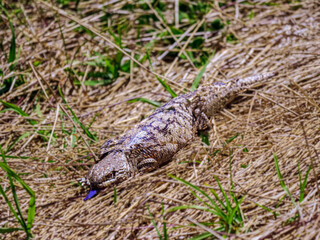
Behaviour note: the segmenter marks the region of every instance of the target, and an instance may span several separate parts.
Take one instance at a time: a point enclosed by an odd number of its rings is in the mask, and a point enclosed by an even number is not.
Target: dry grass
[[[203,32],[196,30],[202,19],[196,21],[182,42],[172,47],[172,52],[193,50],[187,46],[188,40],[200,34],[205,40],[203,49],[218,50],[207,67],[202,83],[247,76],[277,70],[280,74],[263,87],[244,94],[213,119],[214,128],[210,133],[210,146],[208,150],[199,140],[180,152],[171,163],[154,172],[123,183],[117,186],[117,202],[114,203],[114,189],[106,189],[91,201],[82,201],[88,190],[79,186],[76,179],[85,175],[94,162],[86,143],[96,154],[104,141],[110,137],[117,136],[134,125],[153,110],[152,106],[142,102],[126,103],[131,98],[142,97],[163,102],[170,100],[170,96],[158,82],[151,70],[148,61],[143,62],[143,67],[136,66],[127,73],[122,71],[110,86],[92,86],[84,85],[89,72],[99,68],[84,63],[99,58],[94,52],[110,56],[116,53],[115,48],[109,43],[115,41],[99,19],[107,13],[111,16],[107,25],[111,27],[119,25],[129,17],[131,24],[129,30],[122,40],[128,55],[122,60],[129,60],[135,53],[141,56],[146,52],[145,44],[157,38],[156,34],[167,28],[158,21],[152,20],[150,26],[146,25],[138,39],[134,21],[140,16],[153,13],[153,9],[133,11],[123,10],[124,1],[80,1],[78,13],[72,10],[72,3],[57,11],[48,4],[38,0],[25,5],[17,2],[16,7],[22,10],[16,15],[10,15],[15,28],[17,48],[20,52],[15,70],[10,71],[8,61],[11,34],[6,16],[1,12],[1,34],[3,53],[0,57],[0,65],[3,72],[1,82],[14,76],[17,82],[23,75],[25,82],[1,95],[1,100],[17,105],[31,117],[23,117],[12,111],[2,112],[0,120],[0,144],[4,150],[23,134],[29,132],[27,136],[18,141],[6,155],[19,157],[7,158],[8,164],[16,173],[24,173],[21,177],[36,193],[36,215],[32,231],[36,239],[154,239],[158,237],[148,212],[147,205],[160,231],[165,218],[169,239],[185,239],[207,231],[197,223],[217,221],[217,217],[205,211],[191,209],[167,212],[170,207],[189,204],[203,205],[184,184],[169,177],[169,173],[186,180],[208,191],[209,186],[221,193],[213,176],[217,176],[226,191],[231,189],[230,173],[234,184],[233,191],[237,197],[246,196],[240,207],[244,218],[242,227],[227,236],[231,239],[320,239],[319,177],[320,127],[320,57],[319,37],[320,29],[320,8],[317,1],[305,1],[301,3],[281,3],[274,5],[229,4],[220,8],[217,2],[213,2],[203,21],[209,23],[219,17],[224,23],[231,22],[217,33]],[[169,85],[179,94],[190,87],[198,72],[191,59],[176,58],[172,55],[159,59],[162,52],[172,46],[159,40],[151,51],[153,71],[166,77]],[[61,107],[66,108],[57,90],[58,85],[61,89],[69,105],[85,126],[91,124],[90,131],[96,133],[98,141],[92,141],[82,131],[77,131],[69,118],[61,113]],[[6,227],[18,227],[17,222],[2,199],[0,205],[0,225]],[[309,174],[304,199],[299,203],[300,189],[298,166],[299,162],[302,178],[310,165],[314,167]],[[286,194],[277,175],[273,154],[277,154],[281,172],[296,204]],[[16,187],[22,209],[26,214],[29,198],[18,183]],[[174,23],[174,1],[167,1],[169,8],[163,13],[168,24]],[[99,29],[95,37],[82,31],[74,31],[79,23],[93,31]],[[64,69],[86,73],[77,79],[83,84],[75,86],[74,81],[77,77]],[[0,236],[6,239],[25,237],[23,231]],[[0,182],[5,190],[9,185],[7,177],[1,169]],[[237,39],[236,44],[225,41],[231,32]],[[227,144],[226,140],[238,134],[237,138]],[[26,119],[36,120],[38,124],[32,125]],[[153,34],[147,32],[152,27],[157,31]],[[69,20],[76,16],[78,23]],[[52,94],[45,82],[54,90]],[[52,130],[54,135],[48,144]],[[162,204],[165,212],[162,216]],[[212,230],[217,227],[207,226]],[[231,160],[232,173],[229,166]]]

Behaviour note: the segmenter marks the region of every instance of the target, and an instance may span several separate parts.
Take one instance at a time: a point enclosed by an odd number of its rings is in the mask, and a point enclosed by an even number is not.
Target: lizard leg
[[[156,159],[152,158],[146,158],[148,159],[144,159],[137,164],[137,169],[138,167],[139,172],[149,172],[155,169],[159,168],[159,165]]]
[[[119,142],[115,139],[112,138],[108,140],[101,146],[100,150],[100,154],[99,156],[100,160],[104,158],[105,155],[106,157],[106,154],[112,150],[118,143]]]
[[[197,130],[200,132],[210,130],[212,127],[211,121],[208,118],[204,112],[197,108],[194,112],[195,118],[196,116]]]

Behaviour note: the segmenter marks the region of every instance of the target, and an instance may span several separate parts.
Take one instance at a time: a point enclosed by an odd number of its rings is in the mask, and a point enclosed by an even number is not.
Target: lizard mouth
[[[104,181],[100,183],[96,184],[97,188],[102,189],[100,188],[105,188],[111,185],[112,184],[122,182],[127,179],[130,178],[130,174],[129,176],[126,172],[116,173],[114,170],[113,172],[109,174],[105,181]]]
[[[86,201],[93,198],[94,197],[98,194],[101,189],[105,188],[111,184],[111,183],[115,182],[116,179],[113,179],[97,184],[97,186],[91,189],[87,196],[84,199],[84,201]]]
[[[109,173],[109,174],[104,177],[103,181],[99,183],[99,182],[95,184],[98,188],[105,188],[111,184],[115,182],[117,182],[118,178],[118,176],[116,172],[117,171],[113,171]]]
[[[104,182],[100,183],[93,187],[91,187],[91,189],[87,196],[84,199],[84,201],[86,201],[93,198],[94,197],[99,193],[101,189],[105,188],[115,181],[117,179],[110,179],[112,180],[108,180]],[[91,183],[87,184],[90,185],[90,184]]]
[[[110,185],[115,182],[116,182],[117,179],[111,179],[106,181],[105,181],[101,183],[97,184],[97,186],[99,189],[108,187]]]

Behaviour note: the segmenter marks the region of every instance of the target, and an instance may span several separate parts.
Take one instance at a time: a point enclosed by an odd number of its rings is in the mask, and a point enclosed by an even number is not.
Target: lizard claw
[[[83,177],[84,178],[80,178],[76,180],[82,185],[80,186],[83,186],[90,185],[87,179]]]

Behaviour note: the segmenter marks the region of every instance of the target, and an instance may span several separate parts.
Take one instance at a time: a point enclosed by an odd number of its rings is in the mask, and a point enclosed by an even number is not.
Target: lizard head
[[[104,188],[113,183],[121,182],[130,177],[130,167],[127,161],[125,153],[121,151],[110,151],[112,152],[105,153],[101,156],[101,160],[97,163],[90,169],[89,174],[86,182],[90,185],[91,189],[97,189]]]

